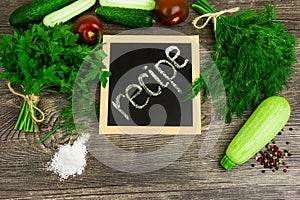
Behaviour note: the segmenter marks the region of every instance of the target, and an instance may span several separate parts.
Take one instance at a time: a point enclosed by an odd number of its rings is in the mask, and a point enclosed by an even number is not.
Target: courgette
[[[221,161],[221,165],[226,169],[229,170],[237,164],[242,164],[247,161],[272,140],[285,125],[289,118],[291,111],[290,106],[288,102],[284,97],[276,96],[271,96],[263,101],[255,110],[250,117],[242,127],[234,138],[229,145],[226,151],[226,154]]]
[[[154,0],[125,0],[127,1],[121,0],[99,0],[100,5],[103,6],[119,7],[128,8],[139,9],[146,10],[150,11],[155,9],[155,7],[156,1]]]
[[[96,0],[78,0],[69,5],[51,13],[44,17],[43,21],[44,25],[52,27],[58,24],[67,22],[68,21],[78,15],[82,13],[92,7],[96,2]]]
[[[139,28],[148,27],[152,26],[153,20],[153,13],[150,11],[143,10],[139,9],[135,9],[116,7],[106,6],[102,6],[97,8],[95,12],[99,17],[105,21],[123,26],[130,28]]]
[[[69,0],[34,0],[30,2],[19,7],[15,10],[13,12],[10,16],[9,19],[9,24],[16,28],[23,27],[24,27],[30,24],[38,21],[43,19],[43,17],[50,13],[67,5],[72,1]]]

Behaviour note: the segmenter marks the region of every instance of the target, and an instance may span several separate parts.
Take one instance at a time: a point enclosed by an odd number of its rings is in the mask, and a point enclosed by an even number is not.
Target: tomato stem
[[[88,37],[91,38],[96,34],[92,31],[88,31]]]

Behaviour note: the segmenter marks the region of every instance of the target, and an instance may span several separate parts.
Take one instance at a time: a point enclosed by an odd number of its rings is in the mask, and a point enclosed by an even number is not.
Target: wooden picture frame
[[[107,134],[172,134],[201,134],[201,110],[200,95],[192,100],[185,102],[181,101],[183,96],[176,96],[177,100],[171,95],[177,93],[181,95],[191,82],[199,77],[200,62],[199,59],[199,36],[163,35],[120,35],[114,36],[108,35],[104,35],[103,48],[107,55],[103,62],[112,73],[106,88],[101,88],[100,99],[100,118],[99,127],[100,133]],[[154,117],[147,116],[139,113],[145,109],[150,109],[145,113],[149,113],[151,108],[147,108],[152,105],[146,103],[156,100],[157,102],[160,97],[163,104],[169,109],[164,111],[166,122],[154,124],[155,119],[160,118],[164,113],[154,111]],[[186,76],[188,84],[180,88],[176,82],[178,78],[179,86]],[[127,112],[120,106],[123,104],[129,105]],[[135,100],[143,97],[144,99],[139,101],[144,103],[136,103]],[[143,84],[145,80],[151,80],[153,81],[148,84]],[[151,119],[151,122],[147,124],[145,118]],[[138,123],[132,122],[135,115]],[[157,88],[153,91],[147,87]],[[170,97],[163,93],[167,91]],[[120,120],[116,122],[115,115]],[[160,104],[156,102],[151,106]],[[162,59],[158,59],[161,54]],[[155,80],[159,82],[154,84]],[[184,71],[185,75],[180,70]],[[125,83],[118,83],[122,81]],[[178,107],[180,107],[180,113]],[[120,91],[114,92],[116,90]]]

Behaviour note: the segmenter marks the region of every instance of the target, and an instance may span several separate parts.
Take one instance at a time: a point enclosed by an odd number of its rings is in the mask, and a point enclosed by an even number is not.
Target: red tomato
[[[187,2],[187,0],[156,0],[155,12],[157,15],[160,21],[161,22],[166,25],[173,25],[178,24],[183,22],[187,19],[189,12],[189,6]]]
[[[76,20],[74,28],[74,32],[79,34],[79,38],[81,42],[88,44],[93,45],[97,44],[99,41],[99,35],[101,35],[101,37],[104,33],[104,27],[102,21],[97,17],[93,15],[84,15],[82,16]]]

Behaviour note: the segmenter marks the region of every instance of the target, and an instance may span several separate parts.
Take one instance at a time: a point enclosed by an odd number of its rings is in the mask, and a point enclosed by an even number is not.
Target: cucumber
[[[150,11],[143,10],[139,9],[135,9],[116,7],[106,6],[102,6],[97,8],[95,12],[99,17],[105,21],[123,26],[130,28],[139,28],[148,27],[152,26],[153,20],[153,13]]]
[[[65,6],[71,2],[70,0],[33,0],[33,1],[23,5],[14,10],[12,14],[10,15],[9,20],[10,25],[11,25],[16,28],[23,27],[24,27],[30,24],[38,21],[43,19],[43,17],[52,12]]]
[[[77,0],[71,4],[52,13],[51,13],[44,17],[43,21],[44,25],[52,27],[58,24],[67,22],[68,21],[78,15],[82,13],[92,7],[96,2],[96,0]]]
[[[288,102],[284,97],[276,96],[271,96],[263,101],[255,110],[250,117],[242,127],[238,133],[231,142],[226,150],[226,154],[223,158],[220,163],[225,169],[229,170],[237,164],[242,164],[247,161],[258,152],[271,141],[286,124],[290,116],[291,110],[290,106]]]
[[[155,7],[156,1],[154,0],[125,0],[127,1],[121,0],[99,0],[100,5],[103,6],[119,7],[128,8],[139,9],[146,10],[150,11],[155,9]]]

